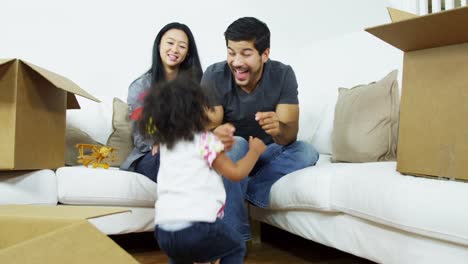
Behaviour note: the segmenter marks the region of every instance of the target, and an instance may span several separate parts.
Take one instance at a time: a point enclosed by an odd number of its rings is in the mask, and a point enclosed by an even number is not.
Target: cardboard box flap
[[[131,210],[123,208],[113,207],[87,206],[73,206],[61,205],[57,206],[37,205],[0,205],[0,217],[6,216],[11,217],[28,217],[62,219],[88,219],[108,215],[120,213],[125,212],[130,212]]]
[[[0,59],[0,65],[5,64],[9,62],[14,61],[14,59]]]
[[[396,22],[413,18],[414,18],[419,16],[411,13],[396,9],[388,7],[387,9],[392,22]]]
[[[84,220],[76,221],[63,225],[51,225],[50,230],[42,230],[38,233],[35,229],[44,224],[47,225],[51,220],[32,220],[20,218],[10,219],[6,219],[0,218],[0,222],[5,229],[0,229],[0,263],[47,263],[51,264],[74,263],[87,263],[91,264],[110,263],[120,263],[125,264],[134,263],[138,263],[133,257],[119,247],[115,242],[110,239]],[[17,239],[25,234],[22,240]]]
[[[72,81],[66,78],[47,70],[35,65],[22,60],[19,60],[23,63],[42,76],[58,88],[59,88],[68,92],[67,99],[67,109],[75,109],[77,105],[79,106],[77,101],[74,95],[78,95],[97,102],[101,102],[99,100],[87,92],[82,89]]]
[[[0,250],[14,245],[33,238],[39,236],[43,235],[58,229],[65,227],[78,221],[74,219],[48,219],[28,217],[16,217],[0,216],[0,234],[7,234],[9,235],[0,236]],[[87,221],[85,220],[78,220],[81,221]]]
[[[459,44],[468,42],[468,7],[463,7],[433,14],[421,16],[375,27],[364,29],[368,32],[399,49],[406,52],[411,51]]]
[[[77,100],[75,95],[72,93],[68,92],[67,95],[67,109],[80,109],[80,106]]]

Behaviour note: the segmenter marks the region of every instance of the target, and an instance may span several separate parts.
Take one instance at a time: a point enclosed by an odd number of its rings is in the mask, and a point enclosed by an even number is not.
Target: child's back
[[[217,137],[206,129],[210,122],[207,111],[211,110],[199,84],[189,80],[178,79],[152,88],[150,93],[145,99],[140,131],[151,136],[155,143],[159,144],[160,158],[160,166],[158,174],[158,184],[155,221],[156,222],[155,235],[161,249],[170,256],[172,263],[188,263],[213,261],[220,258],[222,263],[242,263],[245,252],[245,245],[241,235],[230,226],[221,220],[226,196],[221,175],[233,181],[239,181],[247,176],[266,147],[259,138],[250,138],[248,153],[235,164],[224,154],[224,146]]]
[[[164,144],[160,147],[161,155],[160,169],[158,179],[158,199],[156,205],[156,224],[161,224],[179,221],[191,221],[214,222],[219,213],[222,209],[226,197],[222,179],[218,173],[211,168],[211,163],[218,153],[223,150],[223,146],[221,142],[215,138],[214,134],[207,132],[202,132],[194,135],[193,141],[180,141],[175,144],[172,149],[167,149]]]

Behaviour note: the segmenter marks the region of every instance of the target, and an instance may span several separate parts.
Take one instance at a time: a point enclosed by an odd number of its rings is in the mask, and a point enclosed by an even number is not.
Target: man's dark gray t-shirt
[[[248,140],[249,136],[257,137],[263,140],[265,144],[273,143],[273,138],[264,131],[255,119],[256,112],[264,112],[275,111],[278,104],[298,104],[298,99],[297,82],[294,72],[290,66],[277,61],[269,60],[265,63],[262,77],[257,86],[251,93],[247,93],[236,85],[234,78],[226,61],[221,62],[214,64],[207,68],[204,74],[201,82],[204,89],[206,89],[211,101],[211,106],[222,106],[224,110],[224,114],[223,123],[231,123],[236,127],[235,135],[240,136]]]

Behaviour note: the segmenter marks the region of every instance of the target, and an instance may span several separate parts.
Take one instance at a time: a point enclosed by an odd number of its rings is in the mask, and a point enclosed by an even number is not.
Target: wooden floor
[[[354,256],[299,237],[273,227],[262,224],[261,229],[262,239],[262,243],[257,245],[248,245],[248,252],[244,263],[251,264],[283,263],[292,264],[310,263],[317,264],[370,264],[374,262],[363,259]],[[168,263],[168,258],[158,249],[157,244],[153,238],[152,233],[145,233],[141,234],[134,234],[115,236],[110,237],[121,246],[142,264]]]

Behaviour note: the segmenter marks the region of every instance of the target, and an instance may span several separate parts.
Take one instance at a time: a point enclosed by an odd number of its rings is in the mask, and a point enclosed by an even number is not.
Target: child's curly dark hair
[[[189,78],[179,77],[174,80],[163,83],[159,83],[151,88],[149,94],[145,97],[142,115],[138,125],[141,134],[153,140],[155,144],[165,144],[170,150],[178,140],[192,140],[195,133],[204,131],[210,121],[206,113],[210,108],[207,97],[199,84]]]

